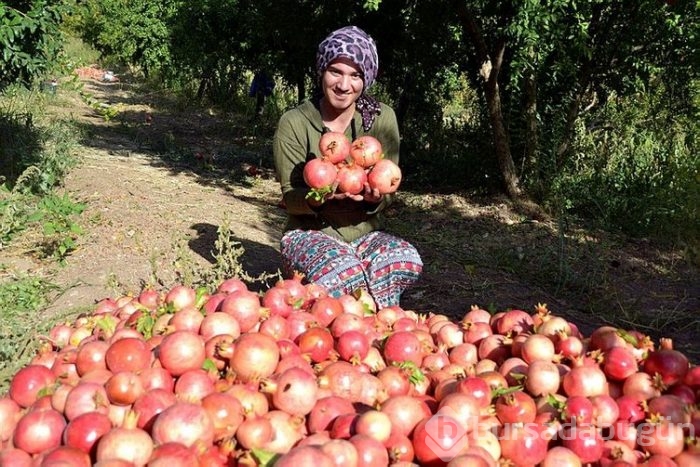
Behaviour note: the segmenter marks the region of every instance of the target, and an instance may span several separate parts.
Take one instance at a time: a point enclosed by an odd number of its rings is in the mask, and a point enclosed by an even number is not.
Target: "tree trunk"
[[[209,77],[204,75],[201,79],[196,95],[197,102],[198,101],[202,101],[203,98],[206,91],[208,87],[209,81]]]
[[[489,53],[485,40],[475,20],[474,16],[463,0],[455,0],[458,15],[465,31],[471,39],[476,51],[476,59],[481,65],[480,73],[483,80],[483,88],[493,135],[494,150],[502,177],[506,194],[513,199],[520,197],[521,193],[519,178],[512,157],[509,139],[503,115],[498,79],[503,59],[505,48],[505,43],[502,39],[494,48],[493,58]]]
[[[537,154],[539,150],[539,132],[537,114],[537,86],[534,72],[530,71],[524,79],[525,111],[525,120],[526,142],[524,164],[524,170],[521,170],[521,174],[526,173],[531,173],[538,183],[541,181],[541,168],[539,163]]]
[[[589,87],[594,65],[598,58],[591,56],[584,60],[579,69],[578,76],[578,81],[576,86],[567,112],[563,136],[557,148],[556,155],[556,171],[558,172],[564,164],[565,159],[569,154],[574,133],[575,124],[579,117],[581,105],[585,95]],[[600,32],[603,9],[603,4],[597,4],[593,6],[591,18],[589,22],[588,29],[589,45],[591,50],[595,51],[594,42],[597,36]]]
[[[497,75],[494,74],[492,69],[491,74],[484,84],[484,88],[492,131],[494,142],[494,149],[502,176],[506,192],[510,198],[517,198],[522,194],[519,185],[519,178],[512,158],[508,133],[504,121],[501,102],[500,92],[497,80]]]

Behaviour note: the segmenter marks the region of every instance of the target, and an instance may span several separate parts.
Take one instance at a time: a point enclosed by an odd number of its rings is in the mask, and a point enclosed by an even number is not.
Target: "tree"
[[[480,64],[479,75],[482,80],[482,86],[493,136],[494,150],[503,179],[505,192],[512,198],[518,198],[522,193],[519,180],[511,154],[509,137],[503,111],[500,83],[502,70],[505,66],[507,43],[503,28],[491,38],[491,42],[487,43],[487,38],[472,9],[467,6],[465,2],[458,0],[456,4],[458,16],[467,36],[473,44],[475,63]],[[513,15],[513,10],[505,1],[498,15],[499,19],[507,19]]]
[[[171,20],[183,2],[179,0],[167,0],[156,2],[145,0],[88,0],[83,6],[83,38],[94,46],[104,55],[123,63],[138,66],[146,76],[165,70],[169,67],[171,59],[169,43],[171,39]]]
[[[696,34],[697,10],[689,3],[675,11],[664,2],[650,0],[628,4],[610,0],[579,2],[572,0],[529,0],[504,2],[455,0],[453,6],[471,50],[466,66],[472,76],[480,76],[479,87],[482,91],[493,138],[494,152],[500,168],[505,190],[512,198],[522,194],[521,177],[515,166],[526,167],[536,184],[547,185],[548,172],[554,174],[560,169],[570,150],[574,126],[583,113],[594,107],[603,105],[610,95],[622,96],[648,89],[654,76],[664,75],[678,87],[686,90],[698,73],[692,69],[691,57],[697,56],[697,44],[691,43]],[[513,153],[524,154],[525,160],[516,165]],[[552,160],[540,160],[546,152]]]
[[[65,8],[61,2],[38,1],[34,2],[21,1],[0,2],[0,48],[2,52],[0,56],[0,90],[13,83],[20,83],[27,85],[47,71],[54,61],[61,49],[61,36],[59,27]]]

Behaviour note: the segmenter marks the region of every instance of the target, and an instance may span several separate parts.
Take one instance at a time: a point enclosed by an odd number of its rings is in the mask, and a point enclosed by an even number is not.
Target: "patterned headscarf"
[[[328,35],[319,45],[316,60],[317,73],[320,77],[330,64],[338,58],[342,57],[350,60],[359,67],[362,74],[364,86],[363,92],[356,102],[356,106],[362,117],[363,130],[368,131],[371,127],[377,114],[380,114],[380,106],[377,100],[367,95],[366,90],[374,83],[378,69],[378,56],[375,42],[366,32],[355,26],[348,26],[339,29]]]

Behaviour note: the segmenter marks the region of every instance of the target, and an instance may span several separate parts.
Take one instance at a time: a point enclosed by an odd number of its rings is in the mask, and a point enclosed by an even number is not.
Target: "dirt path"
[[[277,247],[283,212],[275,206],[279,190],[269,171],[247,161],[256,159],[244,150],[233,159],[225,141],[227,134],[217,127],[204,128],[217,122],[211,116],[161,113],[151,104],[141,102],[130,86],[86,80],[84,89],[94,101],[118,109],[116,117],[107,120],[84,102],[72,100],[72,108],[63,106],[82,126],[86,136],[78,152],[82,163],[67,176],[64,188],[74,200],[85,203],[87,207],[82,216],[85,234],[79,238],[79,245],[65,266],[56,270],[55,282],[67,290],[48,308],[47,313],[88,306],[100,299],[126,293],[138,293],[145,285],[166,288],[181,280],[180,272],[211,266],[219,226],[228,225],[234,241],[246,250],[240,260],[247,272],[255,277],[264,272],[275,273],[279,265]]]
[[[65,266],[52,271],[55,281],[66,289],[46,311],[51,314],[89,307],[101,298],[140,290],[145,284],[166,287],[180,280],[177,271],[210,266],[219,226],[229,225],[234,238],[245,250],[240,262],[252,277],[279,269],[277,245],[284,214],[276,205],[280,190],[270,169],[269,137],[250,122],[207,112],[196,113],[174,110],[178,107],[163,97],[138,91],[125,83],[103,83],[87,79],[84,89],[92,98],[65,100],[54,111],[70,115],[82,126],[86,136],[79,151],[82,164],[71,172],[64,185],[72,198],[88,205],[81,218],[85,233]],[[533,219],[501,199],[476,199],[458,195],[403,193],[397,210],[389,212],[391,228],[416,243],[424,258],[425,270],[421,282],[404,297],[403,307],[460,316],[473,304],[494,309],[519,308],[533,310],[536,303],[547,303],[554,312],[573,320],[586,331],[608,322],[629,328],[633,325],[654,336],[671,335],[691,355],[700,356],[696,338],[700,331],[700,275],[697,268],[684,261],[680,252],[664,250],[644,242],[570,228],[563,234],[555,221]],[[116,117],[105,119],[98,110],[115,109]]]

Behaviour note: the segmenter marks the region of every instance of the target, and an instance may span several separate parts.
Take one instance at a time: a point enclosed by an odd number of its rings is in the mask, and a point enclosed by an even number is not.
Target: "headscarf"
[[[380,104],[376,99],[366,94],[366,90],[374,83],[378,69],[378,55],[374,40],[363,30],[355,26],[347,26],[330,33],[319,45],[316,58],[316,64],[317,72],[320,77],[334,60],[341,57],[351,60],[361,70],[363,81],[363,92],[356,102],[356,106],[362,117],[362,124],[365,131],[370,129],[376,116],[380,111]]]

